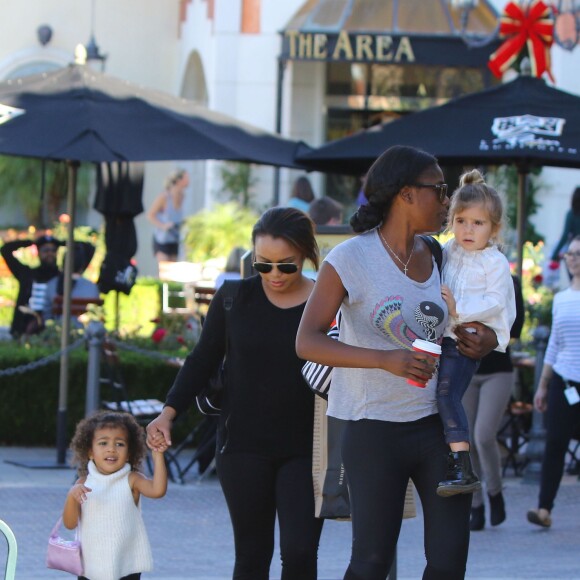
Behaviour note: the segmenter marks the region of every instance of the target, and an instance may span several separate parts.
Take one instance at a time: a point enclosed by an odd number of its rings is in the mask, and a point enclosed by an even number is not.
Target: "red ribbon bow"
[[[554,22],[551,9],[540,0],[534,0],[528,7],[524,8],[513,2],[508,3],[500,20],[499,36],[507,39],[491,56],[488,63],[488,67],[496,77],[500,78],[516,59],[523,48],[527,44],[533,75],[540,78],[545,71],[553,81],[550,69],[550,48],[553,42]]]

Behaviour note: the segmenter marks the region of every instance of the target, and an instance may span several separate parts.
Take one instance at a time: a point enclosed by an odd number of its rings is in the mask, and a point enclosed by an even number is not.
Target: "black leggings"
[[[399,423],[371,420],[349,421],[344,434],[342,451],[350,492],[353,532],[352,556],[345,580],[385,580],[392,564],[402,521],[405,492],[409,478],[413,480],[422,504],[424,516],[424,546],[427,562],[423,578],[433,580],[460,580],[464,578],[469,546],[469,521],[472,495],[459,495],[443,498],[436,494],[437,483],[445,477],[449,449],[444,440],[442,422],[437,414],[413,422]]]
[[[216,460],[217,471],[228,507],[233,527],[235,546],[235,565],[233,578],[237,580],[268,580],[270,567],[274,549],[274,533],[276,514],[279,520],[282,569],[282,580],[315,580],[317,576],[317,552],[323,521],[314,517],[314,500],[311,456],[277,459],[246,453],[218,454]]]
[[[539,507],[552,511],[563,473],[566,453],[575,428],[580,424],[580,403],[573,405],[569,404],[564,394],[565,385],[561,376],[554,372],[548,387],[546,419],[547,434],[541,472],[541,480],[539,498]]]

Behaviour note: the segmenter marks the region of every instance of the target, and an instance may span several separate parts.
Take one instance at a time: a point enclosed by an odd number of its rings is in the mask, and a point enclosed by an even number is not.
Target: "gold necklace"
[[[379,235],[385,245],[391,253],[400,263],[403,267],[403,271],[405,276],[407,276],[408,266],[413,255],[415,247],[415,240],[410,254],[406,264],[389,245],[382,233],[380,229],[378,229]]]

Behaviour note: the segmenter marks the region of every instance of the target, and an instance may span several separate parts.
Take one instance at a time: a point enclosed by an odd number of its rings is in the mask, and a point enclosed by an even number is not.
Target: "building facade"
[[[487,70],[487,60],[494,44],[478,49],[468,48],[461,39],[460,0],[187,0],[25,0],[4,0],[0,34],[0,80],[68,64],[78,43],[86,44],[93,34],[102,52],[106,54],[105,73],[193,100],[251,124],[315,146],[371,125],[442,103],[448,99],[498,83]],[[185,210],[189,215],[221,198],[220,161],[146,163],[144,204],[148,206],[162,186],[165,175],[178,165],[191,173]],[[538,201],[559,211],[542,212],[533,219],[550,247],[556,243],[573,189],[580,181],[577,170],[544,168]],[[286,201],[299,171],[254,166],[255,195],[260,207]],[[558,88],[580,95],[580,78],[574,74],[580,63],[580,48],[569,52],[555,45],[552,49],[552,69]],[[318,196],[327,193],[347,204],[360,185],[357,177],[329,176],[313,172],[309,177]],[[467,30],[490,35],[506,0],[480,1],[470,16]],[[151,228],[143,214],[136,219],[139,238],[138,266],[142,274],[154,274],[156,269],[151,250]],[[53,30],[50,41],[42,45],[38,29],[45,24]]]

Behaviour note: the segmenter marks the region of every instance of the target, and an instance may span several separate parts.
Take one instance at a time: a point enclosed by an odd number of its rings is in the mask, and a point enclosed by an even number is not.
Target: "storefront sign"
[[[298,30],[284,30],[283,38],[282,60],[298,60],[340,62],[353,62],[444,65],[451,66],[485,66],[489,55],[489,49],[468,49],[460,38],[447,37],[376,34],[367,33],[355,34],[343,30],[338,33],[310,32],[302,32]]]
[[[408,36],[396,37],[385,35],[359,34],[348,34],[345,30],[337,34],[329,35],[322,33],[304,33],[294,30],[285,31],[285,41],[288,45],[288,57],[292,60],[307,60],[375,62],[414,62],[415,58],[410,40]]]

